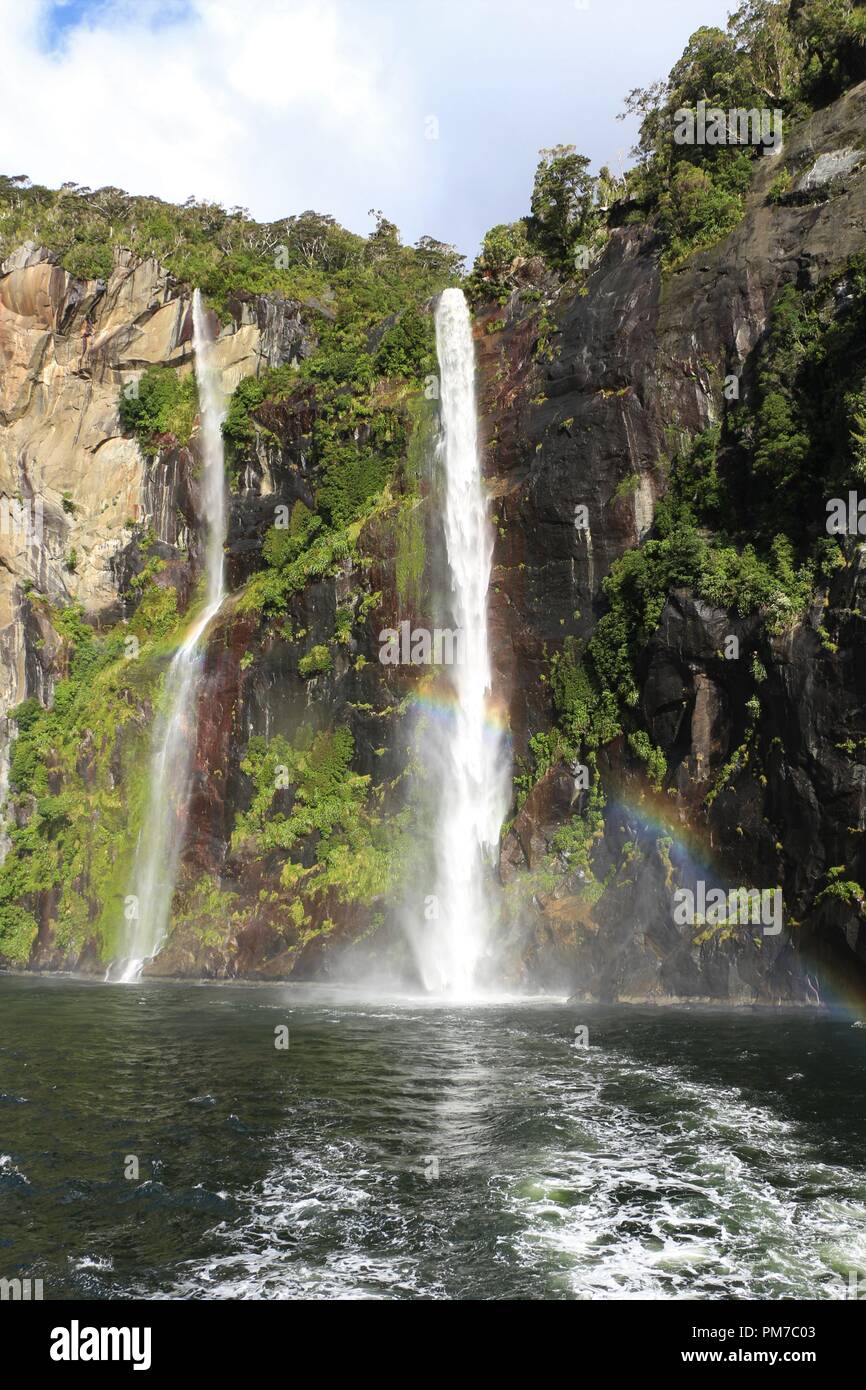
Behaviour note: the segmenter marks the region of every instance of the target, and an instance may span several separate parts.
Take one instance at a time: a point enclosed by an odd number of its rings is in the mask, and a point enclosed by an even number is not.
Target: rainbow
[[[427,717],[442,727],[450,727],[456,719],[457,701],[452,689],[432,686],[412,693],[409,708],[420,717]],[[503,701],[495,697],[488,697],[485,706],[484,726],[485,736],[500,742],[505,741],[510,748],[512,740],[507,709]]]
[[[606,811],[607,820],[617,813],[630,822],[637,822],[637,828],[644,834],[670,840],[674,858],[683,865],[689,865],[695,872],[696,877],[702,877],[708,882],[716,877],[713,866],[713,855],[708,828],[685,823],[672,805],[666,793],[645,789],[638,799],[620,794],[608,801]]]

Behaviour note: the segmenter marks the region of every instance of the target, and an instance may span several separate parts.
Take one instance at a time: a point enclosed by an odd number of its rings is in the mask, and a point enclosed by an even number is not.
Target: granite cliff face
[[[564,989],[587,997],[813,1001],[828,985],[866,981],[866,938],[858,900],[825,892],[832,868],[866,883],[862,833],[866,823],[862,555],[851,543],[847,565],[825,583],[805,620],[771,634],[758,615],[739,616],[675,586],[637,660],[638,724],[665,758],[664,778],[653,778],[624,735],[600,748],[590,789],[575,759],[535,767],[504,834],[498,875],[504,899],[498,971],[514,985]],[[742,224],[724,241],[664,278],[652,225],[618,225],[582,287],[562,289],[540,263],[526,262],[508,304],[478,306],[479,394],[496,539],[491,621],[497,692],[508,704],[518,768],[531,763],[531,738],[555,728],[550,665],[556,654],[587,643],[608,603],[601,586],[617,559],[650,538],[675,454],[725,415],[727,380],[748,406],[773,309],[784,289],[825,286],[866,246],[866,165],[856,155],[866,120],[866,85],[803,124],[779,156],[759,161]],[[197,726],[193,800],[171,936],[151,970],[167,975],[332,975],[371,961],[397,974],[410,970],[401,930],[408,890],[371,879],[354,900],[328,881],[298,912],[279,843],[253,845],[237,818],[255,814],[261,741],[346,728],[352,756],[340,775],[370,779],[383,834],[403,837],[415,725],[406,697],[431,688],[427,674],[381,665],[379,631],[403,619],[433,627],[447,618],[431,414],[418,416],[386,501],[345,548],[304,573],[278,621],[247,599],[278,507],[312,509],[322,470],[315,437],[322,410],[315,389],[299,377],[297,387],[252,412],[253,436],[233,477],[227,557],[230,596],[209,635]],[[151,363],[191,372],[190,287],[119,250],[108,282],[74,280],[46,251],[25,245],[0,267],[0,493],[20,506],[42,499],[42,544],[11,522],[0,536],[0,702],[5,711],[32,697],[47,706],[73,655],[56,610],[75,601],[98,630],[134,621],[144,573],[188,604],[198,572],[196,442],[166,438],[152,458],[120,426],[119,395]],[[40,930],[25,960],[32,968],[103,969],[106,942],[96,925],[123,911],[123,856],[95,842],[73,879],[86,910],[72,931],[56,887],[25,895]],[[227,395],[245,378],[305,360],[330,306],[251,295],[231,302],[215,350]],[[129,758],[142,760],[164,652],[122,697],[128,716],[116,745],[95,730],[79,749],[84,782],[107,796],[103,826],[121,827]],[[713,931],[674,920],[674,893],[698,881],[783,890],[784,928]],[[560,832],[604,791],[587,850],[592,863],[563,850]],[[768,199],[781,160],[793,176],[791,197]],[[8,819],[26,827],[34,806],[19,796]],[[302,843],[302,868],[315,865],[316,832]],[[270,809],[292,813],[292,792],[279,789]],[[97,848],[115,876],[96,884]],[[736,661],[724,655],[730,636],[739,642]],[[63,795],[59,768],[49,791]]]

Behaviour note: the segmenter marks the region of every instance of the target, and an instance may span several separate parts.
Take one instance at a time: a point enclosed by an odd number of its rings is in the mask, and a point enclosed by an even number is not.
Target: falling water
[[[437,867],[436,918],[428,923],[419,956],[426,987],[466,998],[476,990],[478,967],[489,943],[489,877],[485,863],[497,843],[507,804],[508,767],[502,739],[488,713],[492,685],[486,618],[493,546],[477,444],[474,349],[469,311],[460,289],[445,289],[438,303],[435,325],[440,374],[442,436],[441,446],[445,475],[444,524],[452,594],[451,608],[460,637],[460,659],[451,669],[454,697],[453,717],[443,733],[440,799],[436,834]]]
[[[197,702],[203,659],[200,639],[220,607],[224,594],[224,543],[226,528],[223,444],[221,429],[226,410],[211,360],[212,342],[198,289],[193,295],[193,319],[195,370],[199,396],[203,466],[201,502],[205,533],[205,604],[168,668],[162,700],[153,735],[148,803],[136,853],[131,896],[128,900],[122,956],[109,971],[109,977],[126,982],[137,980],[146,961],[156,956],[164,941],[185,829],[195,742]]]

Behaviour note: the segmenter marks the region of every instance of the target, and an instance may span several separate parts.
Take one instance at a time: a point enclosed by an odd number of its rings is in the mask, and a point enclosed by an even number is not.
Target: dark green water
[[[810,1014],[578,1008],[555,1003],[496,1003],[465,1010],[404,1001],[374,1002],[309,987],[110,986],[74,981],[0,977],[0,1275],[43,1278],[45,1297],[716,1298],[844,1298],[849,1271],[866,1272],[866,1030],[848,1021]],[[284,1023],[291,1030],[289,1051],[276,1050],[274,1029]],[[128,1154],[140,1160],[139,1179],[123,1177]],[[589,1027],[589,1048],[572,1046],[578,1025]]]

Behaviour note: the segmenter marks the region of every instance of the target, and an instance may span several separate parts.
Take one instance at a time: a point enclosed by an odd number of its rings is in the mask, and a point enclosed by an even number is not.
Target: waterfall
[[[222,432],[225,407],[211,359],[212,342],[198,289],[193,297],[194,360],[199,399],[201,440],[203,461],[201,499],[205,537],[204,554],[204,605],[168,668],[162,698],[153,733],[147,807],[136,851],[131,894],[127,899],[122,954],[109,971],[109,977],[126,982],[137,980],[146,961],[155,957],[164,942],[186,824],[196,732],[197,701],[203,664],[202,636],[221,605],[224,594],[224,543],[226,531],[225,483]]]
[[[440,781],[436,831],[436,871],[435,914],[419,940],[418,956],[426,987],[466,998],[478,987],[477,971],[489,944],[489,873],[486,862],[497,845],[508,800],[508,766],[504,738],[490,714],[491,674],[488,638],[487,605],[493,546],[477,441],[474,348],[469,311],[462,291],[454,288],[443,291],[436,310],[435,327],[440,374],[441,450],[445,477],[444,521],[453,617],[459,632],[459,658],[450,671],[453,688],[453,716],[443,728],[438,754]]]

